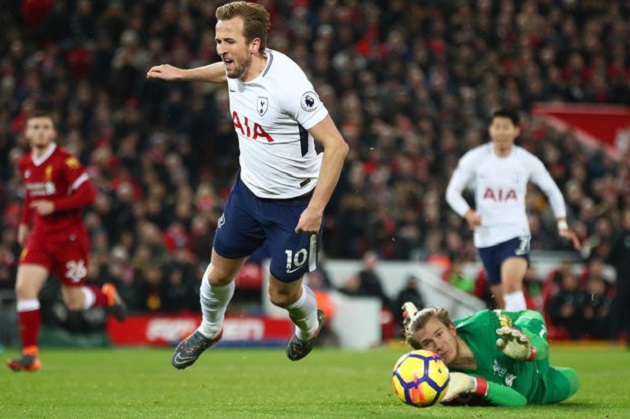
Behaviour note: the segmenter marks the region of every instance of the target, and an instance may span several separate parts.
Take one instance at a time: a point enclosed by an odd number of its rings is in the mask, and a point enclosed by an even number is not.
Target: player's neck
[[[502,157],[507,157],[511,154],[512,150],[512,146],[506,148],[493,145],[493,151],[496,156],[499,157],[504,158]]]
[[[255,79],[261,75],[265,68],[268,60],[266,54],[262,54],[258,55],[255,55],[248,70],[246,75],[240,80],[243,82],[249,82]]]
[[[44,146],[36,146],[32,147],[32,151],[34,155],[38,158],[40,158],[50,151],[54,146],[54,145],[56,143],[52,142]]]
[[[458,352],[457,357],[453,361],[449,363],[449,367],[459,370],[473,370],[477,368],[477,363],[474,355],[464,340],[458,337]]]

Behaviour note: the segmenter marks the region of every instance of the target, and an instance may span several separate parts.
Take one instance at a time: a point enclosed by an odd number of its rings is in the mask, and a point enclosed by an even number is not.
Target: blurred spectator
[[[403,325],[403,312],[402,307],[405,302],[410,302],[414,303],[418,310],[422,310],[425,306],[424,298],[420,290],[420,281],[415,275],[409,275],[406,280],[405,285],[398,293],[392,308],[396,322],[400,325]]]
[[[475,279],[464,272],[463,267],[463,261],[457,257],[453,260],[449,269],[445,270],[442,276],[443,280],[444,280],[453,286],[465,292],[470,294],[474,293],[475,289]]]
[[[616,274],[616,290],[611,310],[610,319],[611,339],[616,340],[620,337],[620,333],[625,334],[626,344],[630,349],[630,209],[626,209],[623,214],[623,219],[622,230],[618,232],[612,244],[608,260],[614,267]]]
[[[378,264],[379,257],[374,251],[367,251],[362,258],[362,268],[356,273],[347,278],[340,290],[343,293],[350,296],[371,297],[377,297],[382,303],[383,307],[390,309],[390,302],[389,298],[384,292],[380,275],[376,271]]]
[[[539,277],[536,268],[532,265],[530,265],[527,270],[524,277],[523,286],[527,307],[529,309],[538,311],[542,313],[544,309],[543,293],[542,288],[543,286],[542,281]]]
[[[579,279],[576,275],[570,273],[563,274],[560,283],[560,287],[556,293],[551,298],[548,303],[547,308],[550,318],[553,324],[565,329],[571,339],[579,339],[582,335],[584,331],[584,319],[583,315],[587,301],[587,297],[584,291],[580,289]]]
[[[611,299],[609,295],[608,283],[600,276],[595,276],[588,279],[586,285],[586,301],[583,314],[584,320],[584,331],[586,336],[597,339],[609,339],[609,316],[611,303]]]

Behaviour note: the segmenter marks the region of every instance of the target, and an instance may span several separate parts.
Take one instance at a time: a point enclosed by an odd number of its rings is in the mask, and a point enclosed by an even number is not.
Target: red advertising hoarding
[[[145,346],[171,346],[179,342],[197,328],[201,320],[200,316],[190,314],[160,315],[131,315],[123,323],[110,319],[107,324],[108,334],[113,345],[120,346],[130,345]],[[223,338],[219,344],[241,344],[262,345],[288,341],[294,332],[294,326],[289,319],[280,319],[258,316],[247,316],[245,317],[229,317],[225,318]]]
[[[574,133],[578,139],[591,145],[598,142],[606,145],[608,150],[614,155],[624,154],[628,151],[630,136],[630,107],[617,105],[591,104],[547,103],[535,103],[532,108],[532,114],[542,117],[558,129],[568,130]]]

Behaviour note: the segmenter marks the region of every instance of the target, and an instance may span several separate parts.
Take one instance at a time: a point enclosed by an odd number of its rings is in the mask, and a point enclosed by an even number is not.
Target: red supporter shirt
[[[34,218],[33,235],[43,234],[48,235],[80,229],[84,229],[82,218],[82,208],[94,202],[95,193],[88,176],[78,159],[56,144],[54,144],[42,157],[38,158],[31,152],[19,161],[18,166],[25,185],[25,197],[21,223],[26,224]],[[54,202],[54,213],[42,217],[29,207],[30,203],[38,200],[46,200]]]

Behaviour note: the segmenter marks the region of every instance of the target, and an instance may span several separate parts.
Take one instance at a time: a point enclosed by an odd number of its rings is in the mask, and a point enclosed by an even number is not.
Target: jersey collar
[[[39,166],[45,161],[53,154],[57,147],[56,143],[52,143],[43,155],[39,157],[38,158],[34,152],[32,152],[31,157],[32,160],[35,166]]]

